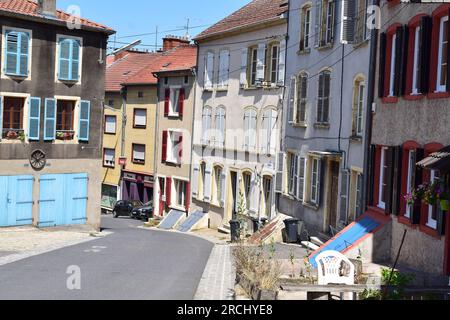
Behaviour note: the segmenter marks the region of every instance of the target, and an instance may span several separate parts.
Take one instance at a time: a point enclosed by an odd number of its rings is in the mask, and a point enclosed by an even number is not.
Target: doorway
[[[339,181],[340,166],[339,162],[335,161],[330,161],[330,176],[331,174],[329,189],[328,191],[329,199],[328,205],[329,209],[328,218],[329,226],[332,231],[337,228],[338,216]]]
[[[229,217],[230,215],[234,221],[237,217],[238,209],[238,183],[237,172],[233,171],[230,172],[231,193],[231,198],[229,202],[229,211],[231,211]]]

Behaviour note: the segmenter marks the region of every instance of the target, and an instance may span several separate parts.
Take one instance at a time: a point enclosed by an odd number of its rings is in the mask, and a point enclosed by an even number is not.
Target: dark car
[[[143,206],[142,202],[141,202],[137,200],[129,200],[131,201],[126,200],[122,200],[117,202],[113,210],[113,218],[117,218],[121,216],[125,216],[132,217],[132,213],[135,208],[138,208]]]
[[[139,220],[147,221],[151,218],[153,217],[153,201],[151,201],[145,204],[140,207],[133,209],[132,213],[132,217],[136,219],[141,219]]]

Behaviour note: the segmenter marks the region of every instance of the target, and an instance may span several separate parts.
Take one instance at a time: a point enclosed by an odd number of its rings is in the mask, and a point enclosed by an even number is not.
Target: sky
[[[57,8],[67,10],[72,4],[80,7],[82,17],[112,27],[118,33],[110,38],[109,48],[118,47],[138,39],[142,40],[142,44],[139,48],[151,51],[155,50],[155,31],[158,26],[158,46],[162,45],[162,37],[168,34],[185,35],[187,31],[183,29],[187,24],[187,17],[191,28],[189,34],[193,37],[208,27],[250,2],[250,0],[228,0],[222,1],[210,0],[98,0],[57,0]],[[141,35],[150,33],[150,35]]]

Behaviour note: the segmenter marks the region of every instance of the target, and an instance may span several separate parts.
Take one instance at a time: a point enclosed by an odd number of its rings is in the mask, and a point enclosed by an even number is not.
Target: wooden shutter
[[[415,203],[411,219],[412,224],[418,225],[421,221],[422,202],[423,201],[419,200]],[[421,167],[417,166],[415,168],[415,188],[419,187],[423,182],[423,170]],[[425,156],[425,150],[421,148],[420,148],[416,150],[416,159],[417,163],[423,160]]]
[[[88,140],[89,142],[90,121],[90,101],[80,101],[80,106],[79,127],[79,133],[78,140],[87,142]]]
[[[324,122],[328,123],[329,121],[329,109],[330,105],[331,89],[331,75],[329,72],[325,72],[324,77],[324,91],[323,110]]]
[[[291,79],[289,89],[288,105],[289,109],[289,117],[288,121],[291,122],[295,123],[295,118],[296,120],[295,113],[295,98],[296,82],[296,78],[294,75]]]
[[[404,33],[403,26],[399,26],[396,30],[395,49],[395,58],[394,62],[395,66],[394,77],[394,96],[398,97],[401,96],[401,81],[402,59],[402,54],[403,50],[402,49],[403,39]]]
[[[170,90],[168,87],[166,90],[165,88],[165,92],[164,109],[164,116],[167,117],[168,117],[170,108]]]
[[[194,164],[196,165],[193,165],[193,171],[191,183],[192,183],[192,196],[195,198],[199,197],[198,196],[198,191],[199,185],[198,183],[200,175],[200,167],[198,164]]]
[[[392,209],[392,214],[396,215],[400,215],[400,209],[402,193],[402,159],[403,161],[402,154],[402,149],[401,145],[393,148],[394,155],[393,153],[393,176]]]
[[[300,122],[306,122],[306,103],[308,88],[308,75],[303,73],[300,77],[299,81],[300,83],[299,84],[301,87],[299,91],[296,93],[301,96],[297,98],[297,107],[298,113],[297,117]]]
[[[227,175],[225,170],[224,168],[221,172],[221,194],[220,205],[221,207],[225,207],[226,195],[226,181]],[[236,199],[237,201],[239,198],[239,194],[237,190],[237,194]]]
[[[0,141],[2,140],[3,134],[3,98],[4,100],[3,96],[0,95]]]
[[[162,162],[166,162],[167,158],[168,140],[168,132],[166,129],[164,132],[163,130],[162,141],[162,152],[161,156]]]
[[[297,194],[296,196],[299,201],[303,201],[304,199],[305,183],[306,163],[306,159],[300,156],[298,156],[298,167]]]
[[[421,68],[420,91],[423,95],[429,93],[430,89],[430,66],[431,50],[431,46],[432,36],[421,36],[420,45],[420,59],[419,63]],[[431,35],[432,31],[432,18],[428,16],[423,16],[421,19],[421,31],[422,35]]]
[[[6,35],[6,44],[5,48],[6,58],[4,64],[4,73],[13,75],[17,74],[17,66],[19,62],[18,58],[19,44],[19,33],[13,31],[9,31]]]
[[[228,86],[229,74],[229,60],[230,54],[228,50],[221,50],[219,56],[219,86],[222,87],[226,87]]]
[[[208,202],[208,204],[211,200],[211,193],[212,173],[212,166],[208,164],[205,168],[205,183],[203,187],[204,193],[204,202]]]
[[[190,205],[190,184],[191,183],[187,182],[185,184],[186,187],[185,192],[185,208],[187,213],[189,213]]]
[[[278,134],[277,125],[277,120],[278,114],[276,110],[272,109],[270,112],[270,116],[268,136],[269,145],[268,148],[268,152],[271,154],[275,154],[277,147],[277,138]]]
[[[278,85],[280,86],[284,86],[285,81],[286,61],[287,48],[286,43],[286,39],[284,39],[280,41],[279,53],[278,72]]]
[[[385,201],[386,199],[385,208],[385,212],[388,216],[389,215],[393,212],[393,195],[394,173],[394,149],[393,147],[389,147],[385,152],[385,159],[387,167],[386,179],[386,183],[387,185],[384,191],[385,193]]]
[[[248,83],[247,65],[248,61],[248,48],[243,48],[241,51],[241,61],[240,80],[240,86],[243,87],[247,87]]]
[[[341,174],[341,180],[340,201],[340,215],[339,213],[340,218],[339,219],[345,224],[347,223],[348,219],[348,203],[349,199],[348,195],[349,187],[349,172],[347,171],[342,171]],[[356,194],[356,187],[354,191]]]
[[[367,204],[372,206],[376,205],[374,203],[374,184],[375,170],[377,170],[377,168],[375,168],[376,156],[376,147],[375,145],[371,145],[369,149],[369,156],[368,173],[367,171],[368,176],[366,188],[367,192],[366,193]]]
[[[326,167],[326,163],[327,162],[322,159],[318,159],[318,177],[317,177],[319,184],[317,189],[318,195],[317,204],[322,207],[322,199],[324,199],[325,187],[325,182],[324,184],[325,178]]]
[[[408,69],[408,65],[409,43],[409,29],[407,25],[401,27],[398,27],[402,29],[401,35],[402,33],[400,46],[399,66],[399,95],[404,96],[406,93],[407,73]]]
[[[59,44],[59,70],[58,79],[63,80],[70,80],[71,72],[71,60],[72,50],[71,41],[68,39],[60,39]]]
[[[266,154],[269,152],[268,148],[269,142],[267,139],[269,125],[270,119],[270,110],[269,110],[265,112],[264,113],[262,119],[262,130],[260,130],[260,142],[261,154]]]
[[[387,34],[385,33],[381,33],[380,38],[380,43],[379,64],[379,77],[378,90],[378,94],[379,98],[381,98],[385,97],[385,92],[387,88],[385,79],[386,65],[386,61],[387,39]]]
[[[257,80],[257,84],[259,81],[261,85],[264,80],[265,70],[266,46],[266,43],[261,43],[258,45],[257,56],[257,74],[256,76]]]
[[[357,0],[342,0],[341,29],[341,43],[346,44],[351,44],[355,42],[356,21],[357,13]]]
[[[315,19],[314,44],[315,48],[320,46],[322,30],[322,0],[316,0],[315,9]]]
[[[19,63],[18,74],[21,76],[28,76],[29,72],[28,68],[29,52],[29,34],[23,32],[19,34],[20,43],[19,44],[20,53],[19,51],[18,58]]]
[[[179,116],[182,117],[183,115],[185,99],[185,88],[181,88],[180,90],[179,97],[179,102],[178,100],[179,106]]]
[[[32,97],[31,99],[30,97],[29,124],[29,129],[28,136],[29,140],[37,141],[39,140],[40,132],[40,116],[41,100],[40,98]]]
[[[166,206],[170,207],[171,205],[171,199],[172,183],[172,179],[168,177],[166,179]]]
[[[305,30],[306,22],[306,13],[305,9],[301,9],[300,24],[301,22],[300,33],[300,37],[299,50],[300,52],[305,50],[305,46],[306,28]]]
[[[55,140],[56,132],[56,100],[51,98],[47,98],[45,101],[45,112],[44,133],[44,140],[46,141],[50,141]]]
[[[256,111],[252,109],[250,112],[250,125],[249,127],[250,129],[249,146],[251,150],[255,150],[256,148],[256,142],[257,122],[257,113]]]
[[[251,179],[250,198],[250,211],[255,214],[258,213],[258,205],[259,201],[258,197],[259,193],[259,187],[256,182],[256,173],[253,172],[252,175]]]
[[[284,169],[285,165],[285,154],[281,152],[279,154],[278,152],[277,163],[276,181],[275,192],[278,193],[284,193],[285,177]]]
[[[318,87],[318,91],[317,110],[317,122],[322,124],[324,116],[323,115],[323,108],[324,101],[323,103],[324,97],[324,74],[323,72],[319,74]]]
[[[449,92],[450,92],[450,62],[450,51],[447,43],[447,68],[446,72],[447,74],[446,87],[446,91]],[[450,39],[450,8],[448,8],[448,17],[449,19],[447,23],[447,39],[445,40],[449,41]]]

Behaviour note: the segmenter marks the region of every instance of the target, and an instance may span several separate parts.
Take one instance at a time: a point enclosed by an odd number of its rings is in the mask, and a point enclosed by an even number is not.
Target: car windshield
[[[133,201],[131,201],[131,203],[133,206],[134,207],[138,207],[143,206],[142,202],[135,200]]]

